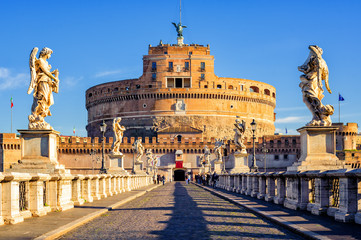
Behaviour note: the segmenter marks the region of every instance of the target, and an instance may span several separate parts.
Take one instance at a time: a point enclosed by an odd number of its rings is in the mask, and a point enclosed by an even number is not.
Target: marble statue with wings
[[[30,94],[33,92],[33,102],[31,110],[31,115],[28,116],[29,122],[28,128],[38,130],[53,130],[49,123],[45,122],[44,118],[51,115],[50,106],[54,104],[53,92],[58,93],[59,83],[58,75],[60,74],[58,70],[51,71],[51,65],[46,61],[52,56],[50,55],[54,52],[50,49],[45,47],[41,50],[39,54],[39,58],[35,58],[38,51],[38,48],[35,47],[31,52],[29,61],[31,77],[29,88],[27,93]]]

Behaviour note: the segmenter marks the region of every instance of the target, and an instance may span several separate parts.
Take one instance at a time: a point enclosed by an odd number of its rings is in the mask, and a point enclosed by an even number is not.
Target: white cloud
[[[105,71],[96,73],[94,77],[96,78],[108,76],[121,73],[121,70],[115,70],[111,71]]]
[[[305,116],[291,116],[289,117],[288,117],[276,119],[275,123],[299,123],[307,121]]]
[[[23,86],[30,83],[30,74],[21,73],[13,74],[10,70],[6,68],[0,67],[0,90],[5,90],[17,88]]]
[[[69,87],[73,87],[78,84],[79,81],[83,80],[84,77],[82,76],[80,77],[65,77],[63,81],[65,85]]]

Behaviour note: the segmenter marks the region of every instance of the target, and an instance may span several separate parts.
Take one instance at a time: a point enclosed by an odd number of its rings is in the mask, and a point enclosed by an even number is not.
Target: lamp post
[[[267,164],[266,160],[267,162],[266,154],[268,151],[268,149],[266,147],[266,143],[264,139],[263,140],[263,144],[262,151],[264,154],[264,172],[267,172],[267,167],[266,162]]]
[[[136,148],[135,142],[132,146],[133,157],[132,168],[132,173],[135,174],[135,160],[134,160]]]
[[[252,164],[250,170],[252,172],[258,172],[258,168],[256,164],[255,147],[255,138],[256,140],[255,133],[257,125],[257,123],[256,123],[254,118],[251,124],[250,123],[253,134],[253,153]]]
[[[104,173],[105,175],[107,171],[106,171],[105,167],[104,150],[104,135],[106,130],[107,124],[106,126],[104,119],[103,121],[100,125],[100,130],[102,133],[102,137],[103,135],[102,140],[102,165],[100,170],[100,174]]]

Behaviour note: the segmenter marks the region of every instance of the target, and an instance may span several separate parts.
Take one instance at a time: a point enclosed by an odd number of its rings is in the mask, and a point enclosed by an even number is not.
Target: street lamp
[[[267,161],[266,154],[268,151],[268,149],[266,147],[266,143],[264,139],[263,140],[263,144],[262,151],[264,154],[264,172],[267,172],[267,164],[266,166]]]
[[[105,168],[104,149],[104,135],[106,130],[107,124],[106,126],[104,119],[103,121],[100,125],[100,130],[102,133],[102,137],[103,135],[102,140],[102,165],[100,170],[100,174],[104,173],[105,175],[106,173],[107,172]]]
[[[253,154],[252,163],[250,171],[254,172],[258,172],[258,169],[256,164],[255,147],[255,138],[256,140],[255,133],[257,125],[257,122],[256,124],[255,119],[253,119],[252,123],[249,125],[251,125],[251,129],[253,133]]]

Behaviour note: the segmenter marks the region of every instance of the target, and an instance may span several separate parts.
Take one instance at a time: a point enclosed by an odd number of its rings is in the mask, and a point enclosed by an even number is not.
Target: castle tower
[[[161,43],[157,46],[149,46],[148,55],[143,56],[143,75],[137,79],[131,79],[101,84],[90,88],[86,92],[86,107],[88,111],[88,122],[87,129],[89,137],[101,137],[99,125],[104,119],[107,125],[111,126],[112,119],[116,117],[122,117],[122,123],[126,128],[125,137],[152,137],[157,136],[157,131],[170,127],[192,127],[201,132],[200,137],[217,138],[223,137],[234,138],[233,125],[237,115],[249,125],[254,118],[257,123],[257,136],[270,135],[274,134],[274,128],[276,97],[276,89],[271,85],[261,82],[238,78],[217,77],[214,72],[214,57],[210,53],[210,47],[196,44],[171,45]],[[113,133],[110,127],[105,135],[111,137]]]

